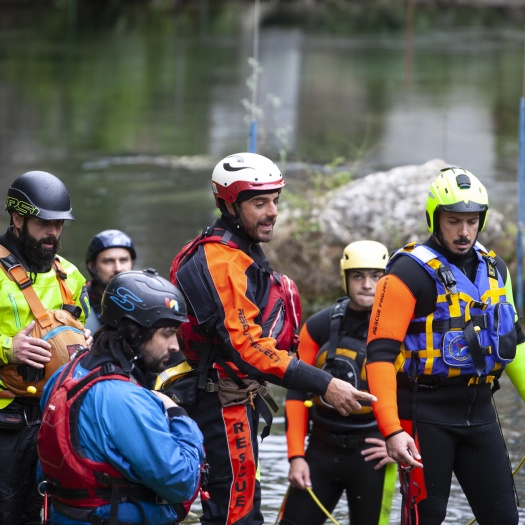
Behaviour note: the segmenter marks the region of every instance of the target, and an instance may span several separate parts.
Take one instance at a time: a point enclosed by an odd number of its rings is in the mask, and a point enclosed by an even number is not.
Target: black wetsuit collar
[[[476,251],[472,248],[464,254],[458,255],[454,254],[447,249],[437,243],[434,234],[427,241],[425,245],[442,255],[448,262],[461,270],[472,281],[474,280],[477,267],[479,262]]]

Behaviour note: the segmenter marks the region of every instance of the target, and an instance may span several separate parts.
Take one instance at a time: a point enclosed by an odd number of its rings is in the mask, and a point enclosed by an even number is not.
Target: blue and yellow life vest
[[[413,243],[398,251],[390,261],[389,266],[400,256],[408,255],[420,264],[436,282],[436,310],[428,316],[414,319],[410,324],[401,349],[401,354],[397,364],[410,378],[426,375],[448,378],[460,376],[472,376],[477,383],[479,377],[489,381],[500,376],[505,366],[513,360],[516,352],[517,335],[515,328],[515,308],[506,299],[505,283],[496,268],[495,253],[486,251],[482,244],[476,243],[474,248],[479,262],[474,283],[457,267],[449,263],[443,256],[426,246]]]

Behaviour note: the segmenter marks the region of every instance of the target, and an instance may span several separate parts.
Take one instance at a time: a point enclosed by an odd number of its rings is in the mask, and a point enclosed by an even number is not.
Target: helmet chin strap
[[[125,356],[121,349],[117,349],[116,355],[117,355],[121,368],[127,373],[131,372],[135,368],[135,364],[138,360],[143,359],[139,349],[144,339],[144,333],[140,332],[136,335],[133,341],[130,341],[122,331],[117,326],[117,329],[122,335],[131,349],[133,353],[133,355],[131,359]]]
[[[232,203],[233,209],[235,210],[235,214],[232,214],[228,209],[223,199],[220,199],[219,208],[223,216],[231,222],[233,226],[237,229],[242,229],[241,223],[240,221],[240,217],[237,210],[237,206],[236,202]]]
[[[134,362],[134,358],[130,361],[124,354],[120,348],[115,348],[114,353],[118,360],[120,366],[124,372],[128,374],[132,372],[135,366],[133,360]]]

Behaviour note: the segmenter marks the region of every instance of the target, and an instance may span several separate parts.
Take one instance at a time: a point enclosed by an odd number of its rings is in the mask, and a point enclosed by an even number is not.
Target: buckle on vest
[[[201,236],[202,238],[207,237],[211,235],[212,235],[213,231],[213,226],[208,226],[202,231]]]
[[[452,271],[450,267],[446,265],[441,265],[434,271],[439,281],[454,295],[458,293],[457,291],[456,284],[457,284]]]
[[[115,365],[112,363],[104,363],[106,364],[102,365],[100,373],[102,376],[109,375],[114,373],[116,369]]]
[[[76,318],[74,319],[79,319],[80,316],[82,312],[82,310],[80,306],[67,304],[62,304],[62,305],[61,309],[66,311],[68,312]]]
[[[20,268],[25,271],[20,264],[16,264],[8,269],[8,271],[11,276],[15,282],[17,282],[21,290],[23,290],[32,285],[31,280],[27,275],[20,281],[17,280],[12,271],[12,270],[16,268]]]
[[[214,383],[211,379],[208,378],[206,382],[205,391],[211,393],[217,392],[219,390],[219,386],[218,383]]]

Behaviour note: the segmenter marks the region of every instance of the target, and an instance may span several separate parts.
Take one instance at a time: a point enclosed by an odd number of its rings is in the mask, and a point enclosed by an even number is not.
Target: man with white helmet
[[[425,525],[437,525],[445,520],[453,472],[457,478],[480,525],[517,524],[519,520],[512,474],[504,441],[495,410],[492,395],[499,387],[498,379],[504,370],[525,400],[525,337],[519,325],[513,303],[512,285],[508,269],[502,259],[476,241],[486,223],[489,204],[486,189],[473,174],[461,168],[449,167],[442,170],[430,187],[426,205],[427,224],[432,235],[424,244],[412,243],[397,251],[388,264],[385,275],[378,284],[368,339],[366,366],[370,391],[378,396],[374,410],[390,456],[401,465],[404,525],[417,518]]]
[[[396,480],[396,467],[389,457],[370,404],[344,418],[321,396],[310,396],[306,393],[289,390],[286,399],[286,434],[290,466],[289,477],[291,485],[283,508],[280,525],[322,525],[326,520],[325,514],[305,489],[310,488],[329,513],[333,511],[345,491],[352,525],[388,525]],[[364,366],[366,359],[366,339],[377,283],[382,276],[389,257],[387,248],[379,242],[368,240],[352,242],[344,248],[340,266],[342,285],[346,295],[335,303],[311,316],[302,327],[298,352],[300,359],[350,383],[357,389],[367,391],[366,377]],[[306,433],[311,434],[305,451]]]
[[[268,330],[263,321],[267,313],[267,303],[272,304],[273,281],[281,279],[270,267],[259,243],[271,241],[278,212],[278,203],[284,180],[277,166],[269,159],[253,153],[239,153],[222,159],[213,170],[212,187],[217,207],[221,210],[221,218],[204,231],[197,244],[191,243],[175,258],[170,274],[172,281],[178,284],[187,302],[190,322],[182,326],[179,336],[181,347],[188,361],[196,370],[195,389],[190,400],[190,373],[181,381],[185,386],[177,391],[187,399],[179,399],[203,431],[210,470],[208,489],[211,499],[203,502],[202,524],[242,525],[262,524],[264,520],[260,510],[261,491],[257,473],[258,459],[257,437],[259,414],[264,416],[265,381],[289,388],[310,391],[323,396],[344,416],[360,408],[359,401],[371,401],[373,397],[317,368],[305,364],[288,353],[292,339]],[[293,307],[286,310],[286,315],[291,315]]]

